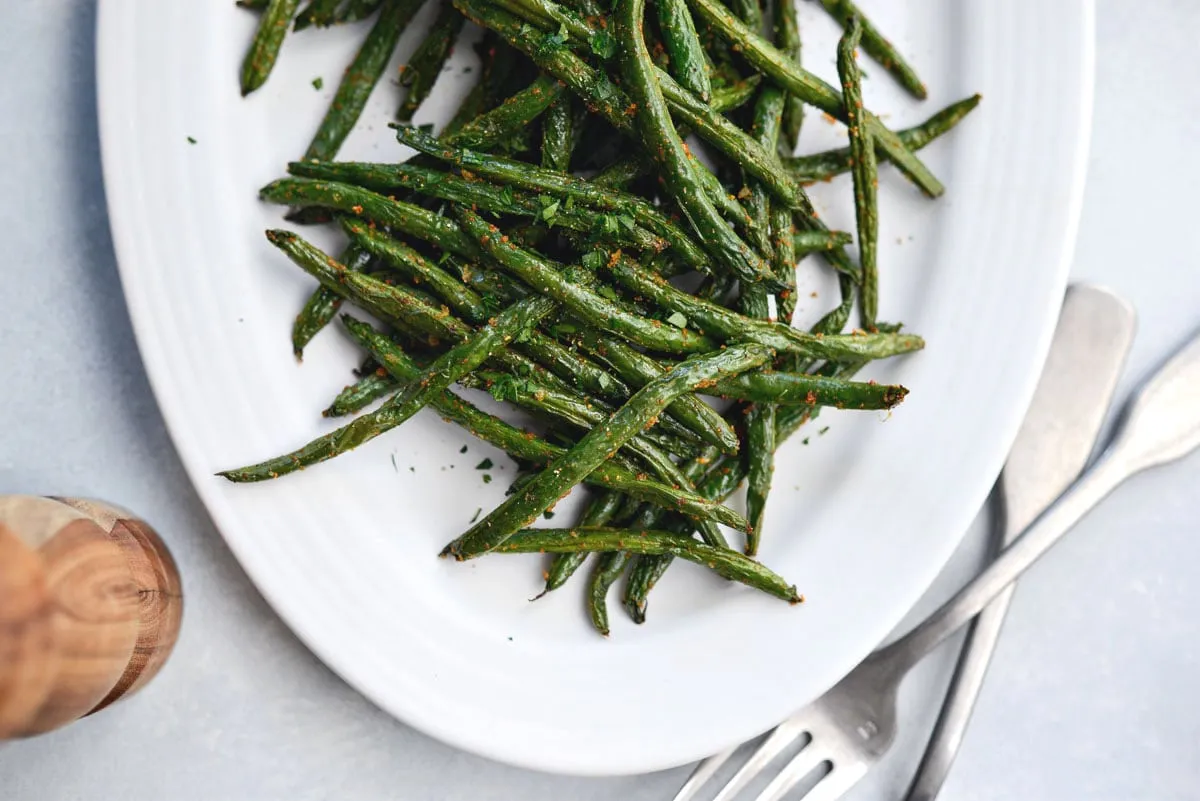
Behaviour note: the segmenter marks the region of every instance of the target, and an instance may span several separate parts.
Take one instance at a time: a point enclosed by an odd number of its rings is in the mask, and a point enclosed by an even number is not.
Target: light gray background
[[[34,741],[0,745],[0,799],[7,801],[126,800],[130,801],[378,799],[666,801],[688,773],[685,768],[641,777],[594,780],[543,775],[498,765],[437,743],[383,715],[319,664],[269,610],[226,549],[186,480],[151,395],[128,322],[111,249],[99,163],[93,79],[94,5],[89,0],[5,1],[0,36],[0,234],[3,240],[0,334],[0,491],[82,495],[111,499],[139,511],[163,531],[181,565],[187,596],[186,626],[173,660],[149,689],[111,711]],[[1009,627],[944,799],[1131,800],[1200,798],[1200,584],[1195,580],[1200,554],[1200,457],[1133,480],[1031,573],[1017,595]],[[1200,325],[1200,243],[1196,188],[1200,183],[1200,99],[1194,55],[1200,35],[1200,5],[1192,0],[1102,0],[1099,7],[1095,128],[1075,276],[1115,286],[1140,309],[1140,331],[1123,391]],[[903,739],[894,758],[854,795],[859,799],[900,798],[932,720],[951,663],[945,654],[906,685]],[[972,536],[922,607],[946,596],[975,564],[978,549]]]

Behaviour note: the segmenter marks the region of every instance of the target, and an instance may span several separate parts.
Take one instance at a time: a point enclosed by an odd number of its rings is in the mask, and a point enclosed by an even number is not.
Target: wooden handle
[[[77,499],[0,495],[0,737],[23,736],[51,730],[107,706],[144,685],[164,665],[177,637],[183,609],[178,570],[161,540],[147,524],[123,510],[100,502]]]

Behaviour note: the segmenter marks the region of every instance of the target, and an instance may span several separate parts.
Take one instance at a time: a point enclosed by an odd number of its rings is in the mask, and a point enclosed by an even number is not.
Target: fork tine
[[[866,773],[866,768],[861,765],[854,765],[848,768],[834,763],[833,769],[827,774],[803,797],[801,801],[836,801],[844,796]]]
[[[712,801],[730,801],[757,775],[792,742],[805,731],[805,726],[793,719],[780,724],[766,739],[715,797]]]
[[[723,764],[729,760],[737,750],[738,745],[727,750],[710,757],[700,762],[674,797],[672,801],[691,801],[711,776],[715,774]]]
[[[814,740],[802,749],[782,770],[757,797],[754,801],[777,801],[802,780],[815,768],[827,759],[827,755]]]

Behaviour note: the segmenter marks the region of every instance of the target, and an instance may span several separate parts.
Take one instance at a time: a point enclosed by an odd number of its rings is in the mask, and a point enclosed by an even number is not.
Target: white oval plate
[[[281,225],[280,209],[256,202],[256,190],[303,150],[364,29],[312,32],[290,38],[267,86],[247,100],[240,98],[235,77],[255,19],[228,0],[195,3],[103,0],[99,25],[99,104],[106,187],[124,289],[153,388],[193,482],[234,552],[272,605],[321,659],[380,706],[435,737],[495,759],[544,770],[586,774],[632,773],[679,765],[760,733],[833,684],[885,636],[936,575],[989,490],[1030,396],[1058,309],[1072,249],[1086,162],[1092,79],[1092,8],[1085,0],[958,3],[951,0],[868,4],[878,21],[920,68],[932,94],[924,104],[904,98],[878,66],[865,60],[867,102],[896,127],[912,124],[953,100],[981,91],[985,102],[959,129],[921,154],[949,188],[942,201],[928,202],[887,167],[881,187],[882,319],[900,321],[929,339],[926,352],[872,368],[870,378],[902,381],[913,393],[894,414],[831,412],[781,451],[761,558],[797,584],[809,602],[795,608],[679,564],[652,594],[647,624],[633,626],[613,599],[613,637],[596,637],[582,613],[581,580],[534,604],[542,567],[538,557],[495,557],[459,564],[434,558],[441,545],[500,500],[515,468],[505,457],[428,413],[346,457],[278,482],[234,487],[212,473],[290,449],[332,426],[318,412],[350,378],[356,355],[337,330],[322,333],[299,366],[289,351],[290,322],[313,284],[264,241],[262,229]],[[380,89],[343,156],[386,160],[403,154],[384,127],[398,100],[390,85]],[[805,58],[815,70],[833,79],[835,27],[804,2]],[[853,231],[849,183],[844,177],[815,193],[831,226]],[[437,90],[442,110],[466,90],[472,48],[460,48]],[[812,317],[835,302],[836,290],[810,260],[801,310]],[[810,112],[801,149],[816,150],[843,142],[842,130]],[[476,465],[486,457],[495,463],[489,485]],[[400,50],[412,51],[419,31],[410,29]]]

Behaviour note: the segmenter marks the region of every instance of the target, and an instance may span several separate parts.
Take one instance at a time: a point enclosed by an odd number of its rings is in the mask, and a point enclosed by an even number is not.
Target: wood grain
[[[40,560],[7,526],[0,524],[0,738],[15,736],[34,717],[48,694],[57,674],[51,623],[51,605]]]
[[[176,566],[162,541],[149,526],[124,510],[94,500],[41,498],[28,496],[0,496],[0,518],[6,552],[0,559],[0,654],[9,665],[0,669],[0,737],[43,733],[103,708],[143,686],[160,670],[178,638],[183,598]],[[46,685],[41,690],[29,684],[31,676]]]

